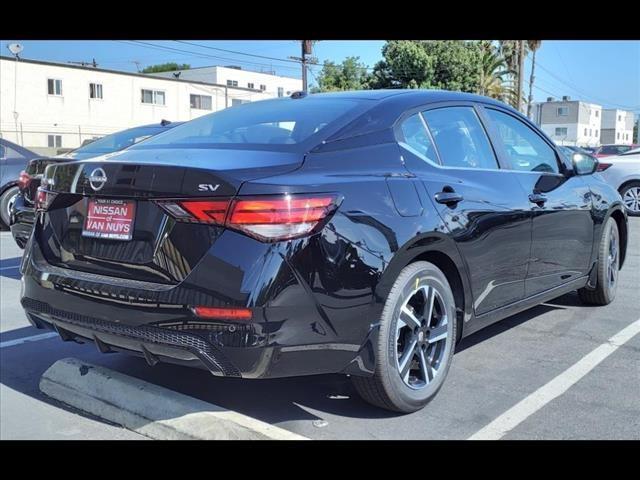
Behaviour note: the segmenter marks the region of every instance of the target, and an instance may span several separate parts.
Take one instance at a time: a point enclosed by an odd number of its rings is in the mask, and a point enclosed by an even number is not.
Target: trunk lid
[[[233,197],[244,182],[292,171],[302,164],[303,154],[258,150],[204,149],[164,149],[127,151],[86,161],[57,163],[50,166],[45,173],[47,189],[56,195],[43,219],[39,243],[48,261],[55,266],[93,273],[152,282],[174,284],[181,282],[215,242],[225,228],[215,226],[176,222],[154,202],[161,199]],[[97,238],[87,235],[87,217],[97,202],[111,202],[134,210],[130,239]]]

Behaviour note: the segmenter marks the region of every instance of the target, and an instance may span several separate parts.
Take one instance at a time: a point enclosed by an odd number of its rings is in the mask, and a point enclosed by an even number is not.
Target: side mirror
[[[598,167],[598,160],[592,156],[579,153],[574,153],[571,158],[573,166],[574,171],[576,175],[589,175],[595,173]]]

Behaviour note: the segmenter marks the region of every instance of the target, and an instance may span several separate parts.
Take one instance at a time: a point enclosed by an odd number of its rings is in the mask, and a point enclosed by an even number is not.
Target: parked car
[[[630,145],[612,144],[607,145],[603,145],[597,148],[592,154],[598,158],[606,157],[609,156],[620,155],[626,152],[626,151],[640,147],[640,145]]]
[[[24,247],[31,233],[34,220],[34,205],[37,189],[40,185],[40,180],[45,169],[50,164],[68,162],[74,160],[81,160],[122,150],[141,141],[180,125],[185,122],[171,122],[164,120],[159,124],[153,124],[136,127],[117,132],[91,141],[78,148],[59,156],[32,159],[20,175],[20,180],[17,184],[16,195],[11,207],[9,223],[13,237],[20,248]]]
[[[598,171],[603,179],[620,193],[628,214],[634,216],[640,216],[640,149],[630,150],[619,156],[612,156],[600,161]]]
[[[36,153],[29,150],[5,139],[0,138],[0,226],[5,227],[9,227],[11,210],[19,191],[18,186],[21,172],[25,167],[30,159],[37,157]]]
[[[454,92],[409,90],[377,90],[310,95],[295,93],[290,97],[250,103],[206,115],[117,154],[79,162],[49,165],[38,193],[39,218],[24,256],[21,301],[29,320],[38,328],[55,328],[63,340],[92,341],[103,352],[122,350],[142,356],[151,365],[166,361],[203,368],[218,376],[254,379],[333,373],[349,374],[362,398],[374,405],[399,412],[417,411],[436,395],[448,373],[456,341],[497,321],[576,289],[586,304],[606,305],[615,299],[619,268],[624,264],[627,246],[627,217],[618,192],[592,175],[598,163],[576,154],[569,161],[540,129],[512,107],[485,97]]]

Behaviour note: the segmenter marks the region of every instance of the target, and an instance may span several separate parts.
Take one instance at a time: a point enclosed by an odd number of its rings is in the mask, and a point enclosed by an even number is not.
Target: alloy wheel
[[[640,213],[640,187],[631,187],[625,191],[623,198],[623,202],[628,210],[634,213]]]
[[[423,285],[410,292],[403,304],[396,325],[396,367],[404,383],[414,389],[420,389],[425,387],[433,381],[442,368],[449,334],[449,319],[447,313],[448,309],[441,293],[434,287],[430,285]]]

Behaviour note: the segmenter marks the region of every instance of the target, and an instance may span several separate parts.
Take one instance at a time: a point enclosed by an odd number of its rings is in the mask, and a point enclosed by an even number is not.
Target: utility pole
[[[518,72],[517,109],[519,111],[521,111],[522,103],[522,96],[524,67],[524,56],[525,52],[524,45],[525,40],[519,40],[518,49]]]
[[[303,91],[307,92],[308,88],[307,73],[307,63],[315,63],[317,60],[313,58],[307,58],[307,55],[312,55],[312,48],[313,42],[310,40],[301,40],[301,57],[289,57],[289,58],[300,62],[302,67],[302,75]]]

